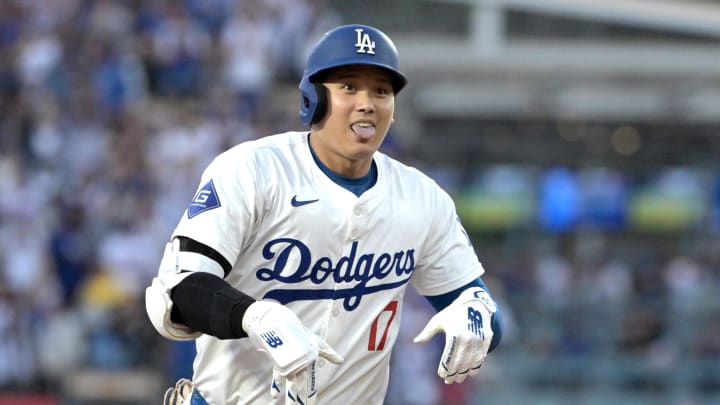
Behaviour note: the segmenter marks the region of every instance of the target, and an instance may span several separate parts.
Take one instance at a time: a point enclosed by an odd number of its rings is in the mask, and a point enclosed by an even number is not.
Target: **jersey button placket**
[[[352,240],[357,240],[359,235],[358,224],[361,224],[363,211],[360,205],[356,205],[353,209],[352,224],[351,223],[350,238]]]

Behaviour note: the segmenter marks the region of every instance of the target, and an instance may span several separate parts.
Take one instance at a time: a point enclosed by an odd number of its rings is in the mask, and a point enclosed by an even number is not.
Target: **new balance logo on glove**
[[[472,307],[468,307],[468,321],[469,319],[468,329],[474,334],[484,339],[484,335],[482,331],[483,324],[482,313],[478,311]]]
[[[274,331],[269,331],[271,332],[266,332],[261,334],[261,336],[265,341],[271,348],[276,348],[281,345],[283,344],[283,342],[277,335]]]

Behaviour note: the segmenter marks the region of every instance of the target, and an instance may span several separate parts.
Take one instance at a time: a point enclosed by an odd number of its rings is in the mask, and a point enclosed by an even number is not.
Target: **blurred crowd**
[[[56,392],[63,377],[77,369],[117,370],[154,369],[171,381],[187,374],[192,355],[159,337],[146,319],[143,292],[156,271],[164,244],[196,189],[201,171],[217,153],[241,141],[298,127],[295,90],[309,46],[321,33],[341,22],[339,15],[322,0],[0,0],[0,292],[0,391]],[[486,281],[503,306],[507,332],[504,343],[478,380],[462,386],[444,386],[434,374],[442,344],[424,347],[410,343],[430,314],[428,303],[410,292],[403,318],[405,325],[396,348],[389,404],[465,404],[508,382],[535,384],[583,384],[594,378],[603,381],[618,370],[598,364],[590,375],[586,364],[602,355],[631,360],[641,373],[622,377],[643,387],[675,377],[686,359],[708,359],[709,380],[696,379],[707,389],[720,391],[720,374],[713,364],[720,362],[720,252],[711,239],[680,255],[675,252],[649,257],[626,256],[601,246],[592,235],[576,243],[576,255],[568,257],[553,238],[536,250],[512,249],[511,241],[490,252],[478,241],[478,252],[489,272]],[[531,360],[557,365],[539,369]],[[683,375],[693,377],[697,362]]]
[[[339,22],[339,17],[319,0],[198,0],[172,1],[78,0],[10,0],[0,2],[0,271],[0,389],[54,389],[63,373],[82,367],[113,369],[163,366],[166,350],[144,315],[143,290],[157,270],[163,246],[195,190],[201,172],[215,154],[240,141],[288,129],[297,117],[286,114],[289,106],[259,110],[258,105],[269,105],[283,83],[296,86],[308,48],[319,35]]]

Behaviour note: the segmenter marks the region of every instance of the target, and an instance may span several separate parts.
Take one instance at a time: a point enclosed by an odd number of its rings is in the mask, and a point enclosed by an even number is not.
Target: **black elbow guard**
[[[191,328],[221,339],[227,339],[248,337],[242,328],[242,319],[246,310],[255,300],[251,297],[237,290],[224,280],[212,274],[199,272],[189,276],[172,289],[171,296],[173,303],[171,318],[173,322],[184,324]]]

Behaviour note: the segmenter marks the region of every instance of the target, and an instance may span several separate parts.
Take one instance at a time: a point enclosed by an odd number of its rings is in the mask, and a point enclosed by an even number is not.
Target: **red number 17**
[[[393,300],[379,313],[373,322],[370,332],[368,346],[368,351],[379,351],[384,349],[387,336],[391,324],[397,312],[398,302],[397,300]],[[380,322],[381,317],[387,318],[382,335],[379,341],[377,340],[378,330],[378,325]]]

